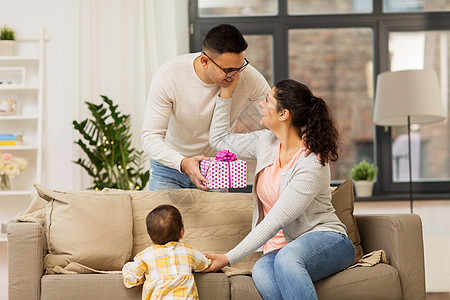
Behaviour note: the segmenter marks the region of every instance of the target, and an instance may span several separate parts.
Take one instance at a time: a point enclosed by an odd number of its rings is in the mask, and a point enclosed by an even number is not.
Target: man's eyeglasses
[[[216,66],[224,72],[227,78],[230,78],[235,75],[239,72],[239,73],[241,72],[248,66],[249,62],[245,57],[244,59],[244,63],[241,67],[236,69],[234,68],[227,68],[225,69],[221,67],[210,57],[204,52],[202,52],[205,56],[209,58]]]

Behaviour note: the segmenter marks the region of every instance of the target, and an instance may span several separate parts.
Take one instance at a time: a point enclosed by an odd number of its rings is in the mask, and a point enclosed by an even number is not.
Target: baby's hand
[[[220,269],[229,264],[229,262],[227,258],[224,254],[211,254],[205,253],[204,255],[209,259],[211,260],[211,265],[210,263],[209,267],[202,271],[202,273],[214,272]]]

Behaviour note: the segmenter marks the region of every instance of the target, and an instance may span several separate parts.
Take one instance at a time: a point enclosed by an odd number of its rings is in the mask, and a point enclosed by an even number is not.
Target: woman
[[[212,265],[205,271],[215,271],[227,265],[231,265],[263,246],[264,255],[255,263],[252,274],[256,287],[264,299],[317,299],[313,282],[338,272],[351,265],[354,255],[354,248],[346,233],[346,228],[338,218],[331,203],[329,161],[336,161],[338,157],[338,133],[328,107],[323,99],[314,96],[306,85],[292,80],[283,80],[277,84],[260,103],[262,110],[261,124],[270,130],[261,130],[246,134],[231,134],[229,120],[232,89],[223,90],[217,99],[210,134],[210,144],[216,149],[228,149],[240,157],[257,160],[253,191],[255,201],[253,217],[253,229],[236,247],[225,254],[206,254],[212,261]],[[311,154],[307,156],[301,155],[304,149],[310,150]]]

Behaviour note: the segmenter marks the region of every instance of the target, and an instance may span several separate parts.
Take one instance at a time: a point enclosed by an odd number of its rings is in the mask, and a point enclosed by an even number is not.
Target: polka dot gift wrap
[[[228,161],[218,160],[219,159],[223,159],[219,155],[221,152],[223,155],[223,151],[220,151],[216,157],[216,159],[206,160],[202,160],[200,163],[200,167],[202,175],[205,176],[209,183],[204,186],[214,189],[233,188],[246,188],[246,162],[241,160],[236,159],[235,155],[233,154],[233,158],[230,159],[227,154],[226,160]],[[235,160],[230,161],[234,158]]]

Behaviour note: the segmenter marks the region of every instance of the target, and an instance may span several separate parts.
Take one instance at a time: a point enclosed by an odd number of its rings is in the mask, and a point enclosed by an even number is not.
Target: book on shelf
[[[0,146],[8,146],[23,145],[23,134],[19,133],[0,133]]]
[[[15,140],[0,140],[0,146],[14,146],[18,145],[18,142]]]

